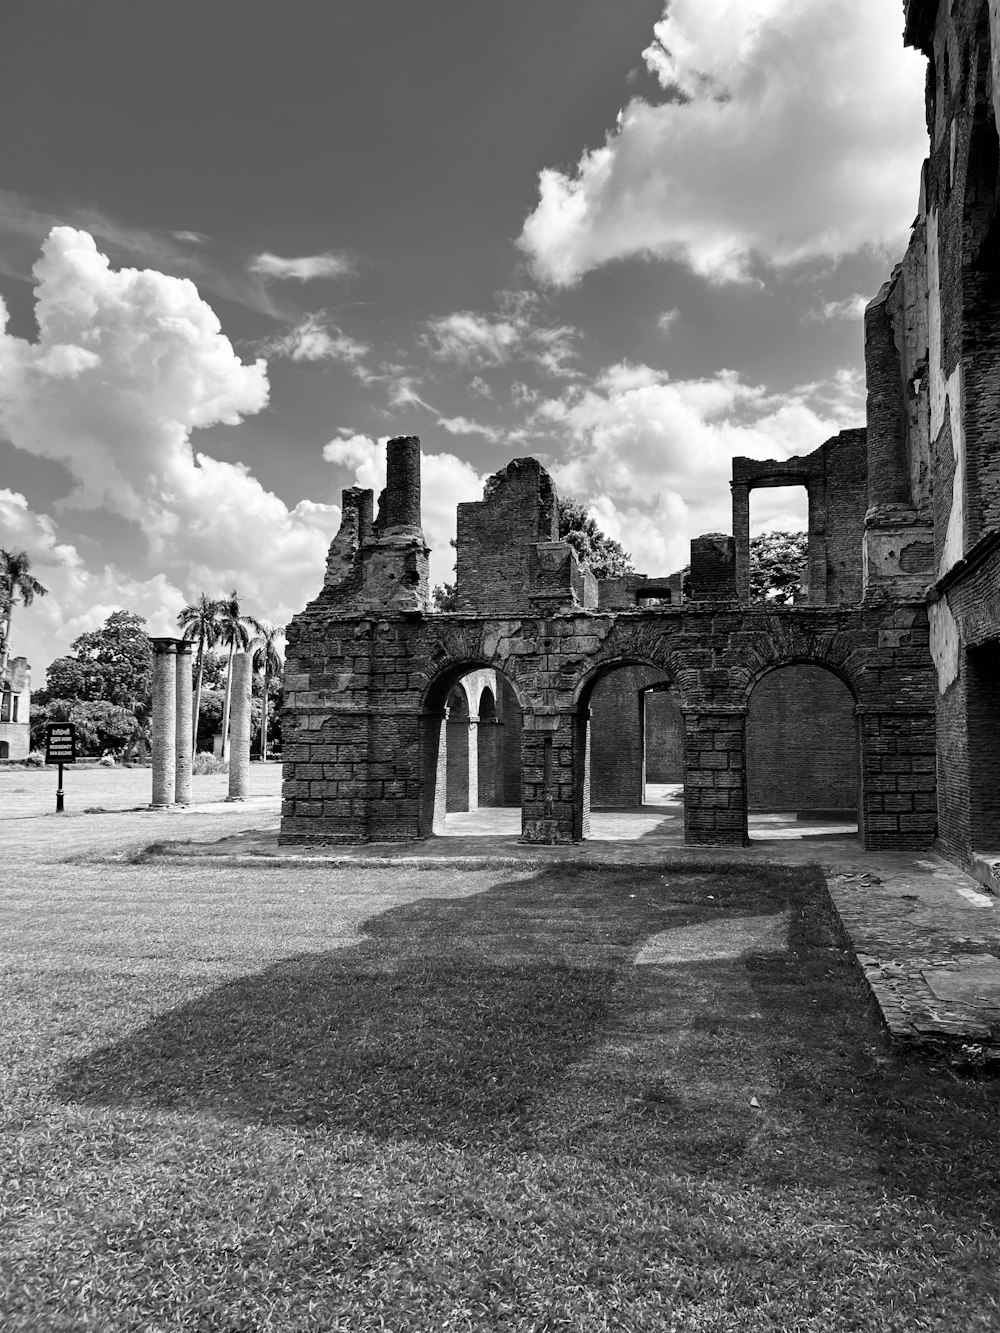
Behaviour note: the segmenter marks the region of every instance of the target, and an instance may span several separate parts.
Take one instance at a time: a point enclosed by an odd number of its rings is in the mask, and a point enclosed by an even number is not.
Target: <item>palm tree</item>
[[[229,648],[222,722],[222,739],[221,758],[225,759],[227,755],[233,667],[233,660],[238,647],[242,652],[248,648],[255,633],[260,632],[260,623],[253,617],[240,612],[238,591],[234,588],[230,594],[217,603],[220,629],[217,641]]]
[[[193,731],[192,746],[196,751],[205,653],[206,649],[211,648],[218,642],[221,628],[220,614],[221,602],[210,598],[202,591],[196,603],[185,606],[176,618],[182,629],[182,638],[189,640],[198,639],[195,692],[193,704]]]
[[[263,620],[253,641],[254,652],[253,663],[254,672],[263,672],[263,686],[260,729],[260,752],[261,762],[267,762],[268,698],[270,679],[281,671],[282,663],[276,647],[276,641],[284,635],[284,628]]]
[[[30,573],[31,559],[25,551],[0,548],[0,588],[5,593],[6,608],[3,641],[0,651],[0,671],[6,668],[9,654],[10,630],[13,607],[19,595],[23,606],[31,606],[35,596],[46,596],[48,590]]]

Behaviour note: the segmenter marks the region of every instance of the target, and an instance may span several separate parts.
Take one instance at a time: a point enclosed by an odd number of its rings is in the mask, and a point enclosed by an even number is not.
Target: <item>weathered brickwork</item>
[[[289,628],[285,723],[286,745],[282,840],[291,843],[413,839],[441,831],[448,806],[449,747],[461,746],[462,783],[469,791],[476,759],[468,737],[473,708],[460,708],[449,723],[456,685],[471,672],[495,674],[497,696],[520,717],[519,794],[524,839],[560,843],[588,836],[595,715],[600,713],[601,681],[630,669],[636,731],[640,731],[639,688],[655,682],[669,685],[684,719],[685,829],[690,842],[741,844],[747,837],[746,717],[756,683],[778,666],[800,663],[824,666],[844,681],[863,714],[862,773],[910,772],[910,758],[923,759],[933,741],[935,695],[924,608],[848,605],[807,608],[747,608],[736,601],[734,539],[716,535],[692,543],[692,600],[679,605],[602,612],[578,575],[575,551],[551,539],[548,518],[556,501],[551,482],[537,464],[517,460],[487,486],[486,500],[466,518],[466,552],[473,548],[470,532],[499,534],[491,504],[510,518],[513,492],[519,527],[507,529],[509,545],[528,547],[509,558],[519,578],[488,590],[491,614],[434,614],[395,605],[374,616],[369,609],[369,584],[357,584],[355,566],[369,555],[363,540],[340,583],[329,583]],[[864,793],[865,836],[879,845],[917,845],[934,837],[935,810],[918,810],[910,794],[895,810],[875,788]],[[564,570],[558,601],[541,568]],[[381,577],[391,589],[391,563],[386,556]],[[414,530],[409,550],[422,548],[422,536]],[[540,579],[546,614],[537,613]],[[404,567],[408,549],[399,549],[395,558]]]
[[[759,681],[750,697],[747,727],[748,806],[750,810],[793,811],[856,810],[859,793],[859,774],[855,701],[847,685],[827,669],[797,663],[772,672]]]
[[[1000,694],[1000,425],[1000,215],[997,186],[1000,145],[996,128],[1000,89],[1000,6],[987,0],[905,0],[905,39],[928,58],[926,116],[931,148],[923,172],[919,215],[906,255],[867,313],[867,341],[869,484],[870,502],[878,478],[904,471],[910,488],[896,499],[897,538],[904,523],[930,530],[931,562],[920,570],[930,610],[930,647],[936,670],[936,797],[941,847],[964,865],[1000,846],[1000,722],[996,721]],[[881,581],[887,595],[910,588],[904,576],[889,569]],[[865,551],[882,515],[869,509]]]

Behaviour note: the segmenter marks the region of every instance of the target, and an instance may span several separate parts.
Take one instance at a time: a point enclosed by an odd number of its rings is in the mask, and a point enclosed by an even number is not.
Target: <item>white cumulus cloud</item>
[[[215,596],[236,585],[254,613],[283,622],[319,589],[326,546],[340,519],[338,506],[303,500],[291,507],[263,487],[246,465],[218,460],[192,447],[193,430],[219,423],[235,424],[267,405],[268,385],[264,362],[242,363],[192,282],[148,270],[113,270],[87,233],[68,228],[53,228],[35,267],[37,342],[15,337],[6,330],[6,311],[0,302],[0,430],[16,448],[61,461],[74,480],[74,489],[56,508],[63,514],[74,508],[106,510],[136,524],[148,547],[144,567],[122,571],[109,558],[98,571],[58,537],[53,517],[35,515],[9,500],[4,518],[11,530],[31,524],[43,550],[62,551],[53,563],[55,586],[44,617],[64,608],[69,626],[78,598],[142,611],[160,596],[172,619],[178,605],[204,590]]]
[[[923,112],[924,60],[902,47],[899,0],[678,0],[671,0],[643,57],[666,91],[661,105],[633,98],[601,147],[584,152],[573,172],[546,167],[539,175],[539,199],[518,240],[542,280],[566,287],[597,266],[629,257],[673,259],[714,282],[745,279],[756,259],[781,269],[805,260],[838,258],[867,247],[902,247],[916,208],[919,167],[926,148]]]

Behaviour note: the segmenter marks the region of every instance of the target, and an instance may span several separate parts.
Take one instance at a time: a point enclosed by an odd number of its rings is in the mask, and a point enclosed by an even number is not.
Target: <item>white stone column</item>
[[[232,691],[230,722],[229,771],[229,801],[244,801],[249,793],[249,761],[251,729],[252,655],[242,652],[236,654],[233,661]]]
[[[186,805],[191,803],[192,784],[193,714],[192,679],[192,643],[186,640],[178,640],[176,652],[176,709],[175,804]]]
[[[177,640],[173,638],[153,638],[152,788],[151,809],[167,808],[174,803],[176,774],[176,658]]]

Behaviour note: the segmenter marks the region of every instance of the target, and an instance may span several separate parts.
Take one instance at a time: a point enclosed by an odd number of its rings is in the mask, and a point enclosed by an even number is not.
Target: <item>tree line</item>
[[[32,748],[42,748],[48,723],[70,721],[75,724],[82,754],[130,756],[141,761],[146,758],[151,734],[153,654],[143,615],[118,609],[98,628],[73,640],[70,654],[56,659],[47,667],[45,687],[33,692],[30,720]],[[221,758],[227,755],[232,693],[233,661],[238,650],[253,654],[252,721],[259,758],[266,761],[270,745],[280,741],[280,712],[283,666],[278,650],[283,628],[242,612],[236,589],[223,598],[211,599],[205,593],[177,614],[181,637],[197,645],[194,665],[193,742],[195,752],[212,749],[214,735],[222,733]]]

